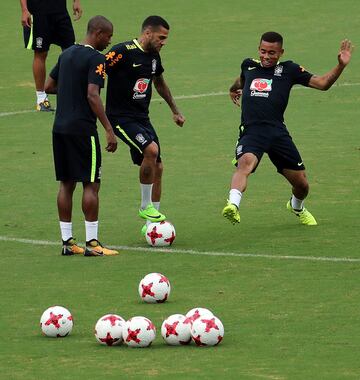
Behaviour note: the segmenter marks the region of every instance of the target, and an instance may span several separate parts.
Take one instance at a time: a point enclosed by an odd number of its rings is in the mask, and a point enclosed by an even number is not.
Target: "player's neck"
[[[147,50],[146,45],[144,38],[141,36],[137,38],[137,40],[139,44],[144,52],[148,52],[148,48]]]

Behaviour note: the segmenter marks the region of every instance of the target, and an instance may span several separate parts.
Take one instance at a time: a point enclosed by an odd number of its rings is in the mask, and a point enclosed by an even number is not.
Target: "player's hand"
[[[338,60],[339,64],[345,66],[350,62],[353,49],[354,48],[352,43],[350,40],[346,39],[341,42],[340,50],[338,56]]]
[[[234,104],[240,107],[240,98],[242,94],[242,89],[239,89],[235,91],[230,91],[230,93],[229,94],[231,99]]]
[[[73,4],[73,9],[74,21],[76,21],[80,19],[82,15],[82,11],[83,12],[79,1],[77,0],[75,0]]]
[[[111,152],[115,152],[117,148],[117,140],[115,135],[112,130],[107,132],[106,133],[106,138],[107,142],[106,151]]]
[[[186,120],[184,116],[180,113],[174,113],[173,115],[173,119],[176,124],[180,127],[182,127]]]
[[[29,11],[27,10],[22,12],[21,22],[22,26],[31,28],[32,21],[31,19],[31,15]]]

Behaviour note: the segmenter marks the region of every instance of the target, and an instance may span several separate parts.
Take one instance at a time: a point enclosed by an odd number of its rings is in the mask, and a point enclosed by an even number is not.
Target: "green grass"
[[[141,222],[136,216],[139,199],[138,172],[131,163],[126,146],[120,145],[115,155],[103,153],[103,179],[100,197],[100,237],[106,244],[128,247],[119,257],[99,259],[60,256],[60,246],[23,243],[19,238],[55,242],[60,238],[55,200],[58,186],[54,179],[51,142],[52,115],[32,113],[3,116],[5,112],[31,110],[35,101],[31,69],[32,54],[22,49],[19,3],[1,2],[3,58],[0,62],[0,166],[0,236],[17,240],[1,240],[0,273],[1,300],[0,319],[0,379],[95,379],[99,378],[178,379],[359,379],[360,313],[359,262],[284,259],[282,256],[359,258],[360,166],[359,92],[360,80],[358,51],[336,86],[326,93],[300,88],[293,91],[286,114],[286,122],[305,162],[311,187],[307,206],[320,222],[317,228],[303,227],[284,209],[291,190],[266,157],[252,178],[241,205],[241,225],[233,227],[221,217],[233,168],[230,164],[237,135],[239,110],[232,106],[227,95],[177,100],[187,119],[184,129],[175,127],[165,102],[152,102],[151,118],[160,136],[165,167],[162,209],[175,225],[178,234],[171,253],[130,249],[148,246],[140,236]],[[166,78],[175,96],[226,92],[238,73],[243,57],[255,56],[259,37],[266,30],[277,30],[284,35],[286,56],[320,75],[334,66],[340,40],[348,36],[357,46],[359,15],[356,2],[331,0],[324,2],[306,0],[302,2],[186,1],[179,2],[159,0],[140,4],[82,1],[85,16],[74,26],[79,42],[91,15],[103,14],[115,22],[114,43],[137,36],[140,23],[148,14],[161,14],[172,24],[169,42],[162,54]],[[217,348],[167,347],[158,333],[162,322],[169,314],[184,313],[196,306],[209,307],[225,324],[225,338]],[[97,345],[92,330],[98,317],[113,311],[127,318],[137,315],[149,316],[159,330],[151,349],[109,348]],[[70,308],[76,322],[72,334],[64,339],[51,339],[41,336],[38,323],[42,312],[53,303]],[[148,305],[141,302],[137,292],[138,283],[145,273],[163,272],[171,281],[172,291],[169,301],[160,305]],[[74,233],[80,242],[84,240],[83,216],[80,210],[81,186],[74,198]],[[189,254],[184,251],[269,255],[260,257],[219,256]],[[56,60],[59,49],[53,47],[49,55],[48,69]]]

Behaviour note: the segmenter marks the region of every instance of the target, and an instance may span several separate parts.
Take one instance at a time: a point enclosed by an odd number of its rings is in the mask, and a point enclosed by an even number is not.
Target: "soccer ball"
[[[95,326],[95,337],[99,343],[105,345],[109,346],[118,345],[122,343],[123,328],[125,321],[121,316],[114,314],[106,314],[100,318],[97,322]]]
[[[155,338],[156,334],[156,329],[153,323],[148,318],[141,316],[137,316],[132,318],[131,318],[124,324],[123,333],[123,339],[126,344],[131,347],[149,347]]]
[[[64,337],[70,334],[72,330],[73,326],[73,318],[69,310],[61,306],[52,306],[45,310],[42,315],[40,321],[40,326],[43,334],[49,337]]]
[[[213,316],[204,316],[194,321],[191,327],[191,336],[193,340],[197,346],[214,346],[220,343],[223,338],[224,334],[224,328],[222,323],[217,317]]]
[[[149,273],[140,281],[138,289],[140,297],[147,303],[161,303],[165,302],[168,298],[170,294],[171,287],[168,278],[163,275],[159,273]]]
[[[176,235],[174,226],[170,222],[166,221],[161,222],[151,223],[147,226],[146,235],[145,234],[146,240],[150,246],[159,247],[168,246],[172,245],[172,244],[175,239]]]
[[[190,325],[184,323],[186,317],[181,314],[173,314],[166,319],[162,324],[161,329],[161,333],[163,338],[167,344],[172,345],[185,345],[191,343],[191,338]]]
[[[184,322],[186,324],[192,325],[192,323],[201,317],[209,316],[213,316],[213,313],[209,310],[205,308],[198,307],[192,309],[185,314],[186,318]]]

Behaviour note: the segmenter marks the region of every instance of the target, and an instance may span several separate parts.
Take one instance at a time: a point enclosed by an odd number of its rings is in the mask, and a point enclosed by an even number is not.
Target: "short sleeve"
[[[307,87],[311,78],[313,74],[307,71],[304,67],[299,65],[295,63],[292,63],[292,73],[293,83],[295,84],[299,84]]]
[[[95,84],[102,88],[104,87],[104,83],[106,75],[105,66],[105,58],[106,57],[99,53],[95,55],[90,59],[90,62],[88,74],[88,83]]]
[[[160,56],[159,54],[157,57],[157,64],[154,76],[159,76],[164,72],[164,68],[163,68]]]
[[[121,66],[124,60],[125,52],[124,45],[120,44],[114,46],[105,54],[106,64],[106,72],[109,74],[115,69],[120,66]]]

